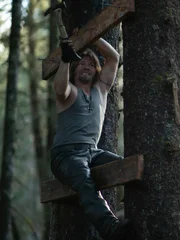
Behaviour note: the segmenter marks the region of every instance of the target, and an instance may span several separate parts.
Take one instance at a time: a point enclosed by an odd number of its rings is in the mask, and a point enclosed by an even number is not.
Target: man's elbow
[[[117,51],[114,57],[114,60],[117,62],[119,62],[120,58],[120,55]]]
[[[118,64],[120,59],[120,54],[117,52],[115,52],[111,57],[107,58],[106,57],[106,62],[110,62],[108,63],[113,62]]]

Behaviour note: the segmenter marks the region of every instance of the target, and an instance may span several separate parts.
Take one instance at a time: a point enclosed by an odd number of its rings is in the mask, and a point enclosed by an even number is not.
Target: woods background
[[[3,223],[0,228],[0,239],[49,239],[50,204],[42,205],[40,202],[40,185],[43,180],[47,180],[51,178],[49,153],[54,135],[56,118],[53,85],[52,86],[53,78],[47,81],[42,80],[42,60],[54,49],[58,47],[58,35],[55,15],[53,14],[47,17],[43,15],[45,11],[54,1],[43,1],[31,0],[30,2],[17,0],[0,3],[0,74],[1,78],[0,85],[0,110],[1,114],[0,123],[0,141],[2,148],[0,148],[1,178],[1,219]],[[123,154],[123,133],[122,122],[123,118],[118,118],[123,106],[120,90],[122,87],[122,78],[120,82],[122,74],[122,67],[119,71],[118,78],[114,87],[116,94],[115,98],[112,90],[111,101],[114,105],[108,104],[111,108],[116,106],[116,111],[113,110],[114,117],[112,121],[115,122],[108,130],[114,129],[110,139],[107,138],[105,130],[103,131],[105,135],[101,141],[101,146],[110,150]],[[68,13],[69,15],[64,16],[64,21],[70,35],[73,28],[84,23],[104,7],[102,2],[89,1],[79,8],[78,3],[67,1],[67,5],[71,8]],[[123,47],[119,37],[120,33],[120,26],[118,26],[109,33],[109,42],[114,41],[114,46],[118,50]],[[111,205],[115,206],[115,191],[111,192],[103,191],[111,200]],[[83,12],[86,8],[90,10],[80,19],[79,11]],[[119,187],[118,195],[121,200],[123,196],[123,189]],[[13,8],[19,15],[19,24],[17,19],[18,15],[15,13],[12,26]],[[10,57],[10,49],[18,53]],[[118,204],[117,212],[121,210],[121,204]],[[6,224],[10,219],[9,232]],[[3,192],[5,188],[7,195],[3,198]],[[74,6],[76,9],[71,16],[70,14]],[[20,32],[19,40],[17,37],[18,28]],[[117,93],[120,95],[117,102]],[[12,42],[17,42],[15,47]],[[117,130],[119,133],[117,137]]]
[[[104,36],[118,51],[120,44],[119,35],[123,40],[123,92],[122,90],[122,67],[119,71],[118,77],[108,99],[108,109],[100,145],[121,154],[128,156],[136,154],[143,154],[145,162],[144,176],[139,186],[134,188],[129,185],[125,187],[125,216],[132,219],[138,234],[137,240],[180,240],[180,234],[180,130],[179,126],[180,122],[179,91],[180,77],[179,69],[180,63],[180,7],[179,0],[135,0],[135,14],[122,23],[122,35],[119,26]],[[0,207],[0,240],[23,239],[48,239],[49,220],[52,220],[50,240],[67,239],[65,235],[56,228],[58,224],[58,217],[70,216],[74,209],[64,208],[60,211],[62,206],[54,206],[51,216],[48,205],[42,206],[40,202],[40,183],[44,180],[52,177],[49,168],[49,153],[55,126],[55,115],[54,96],[52,86],[53,79],[46,81],[41,80],[41,67],[42,61],[52,50],[58,46],[58,37],[54,15],[44,18],[44,11],[54,2],[33,0],[29,1],[15,0],[11,1],[0,2],[0,117],[1,170]],[[70,13],[65,17],[68,30],[70,33],[73,28],[86,21],[113,1],[97,0],[66,0]],[[115,190],[104,193],[115,210]],[[86,237],[82,239],[100,239],[92,230],[84,233]],[[117,197],[119,204],[123,194]],[[121,94],[124,100],[124,107],[123,107]],[[124,123],[123,121],[122,108],[124,113]],[[78,213],[76,218],[80,219]],[[11,15],[13,19],[11,25]]]

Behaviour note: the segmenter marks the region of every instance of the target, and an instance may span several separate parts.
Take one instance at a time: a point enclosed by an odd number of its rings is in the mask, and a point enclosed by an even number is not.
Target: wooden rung
[[[91,44],[99,38],[103,36],[107,31],[122,21],[130,13],[134,12],[135,10],[134,4],[134,0],[115,0],[115,1],[110,4],[110,5],[103,9],[101,13],[97,15],[93,18],[85,25],[80,29],[77,36],[74,35],[69,38],[73,41],[74,46],[77,51],[81,51]],[[43,60],[42,65],[42,79],[46,80],[50,78],[51,76],[55,74],[59,66],[61,59],[61,52],[60,48],[58,48],[52,52],[47,58]]]
[[[91,169],[92,177],[97,187],[97,190],[101,190],[116,186],[125,184],[135,180],[140,180],[142,176],[144,167],[143,155],[136,155],[134,156],[128,157],[121,161],[122,160],[117,160]],[[45,181],[42,183],[41,190],[41,202],[44,203],[51,202],[49,201],[63,200],[70,197],[75,195],[75,192],[67,186],[62,184],[58,179],[52,179],[54,180]]]

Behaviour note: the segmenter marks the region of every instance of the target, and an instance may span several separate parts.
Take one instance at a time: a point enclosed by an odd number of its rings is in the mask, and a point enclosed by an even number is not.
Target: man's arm
[[[58,70],[55,76],[54,83],[54,89],[58,100],[62,101],[66,100],[69,96],[71,92],[72,88],[73,85],[69,82],[70,74],[69,70],[70,68],[70,63],[72,59],[72,54],[74,50],[74,45],[73,47],[72,41],[68,40],[64,39],[66,40],[61,40],[60,45],[62,54],[61,57],[61,62]]]
[[[62,60],[59,67],[59,68],[55,76],[54,81],[54,89],[57,96],[58,99],[59,97],[59,100],[63,100],[67,99],[70,94],[71,90],[71,87],[69,83],[69,70],[70,64],[68,63],[64,63]]]
[[[120,55],[119,54],[108,42],[101,38],[99,40],[94,43],[94,45],[98,48],[99,52],[103,55],[105,59],[105,63],[102,69],[100,76],[99,83],[98,83],[102,92],[108,92],[112,86],[118,69],[119,59]]]

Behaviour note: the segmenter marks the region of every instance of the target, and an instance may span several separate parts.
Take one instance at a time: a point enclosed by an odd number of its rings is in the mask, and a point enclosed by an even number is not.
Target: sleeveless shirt
[[[84,93],[82,89],[78,88],[78,93],[75,101],[70,107],[59,113],[57,115],[56,133],[54,139],[52,148],[67,144],[84,143],[92,144],[97,145],[102,131],[103,121],[104,123],[105,109],[104,105],[102,102],[98,88],[92,87],[90,96],[88,96]]]

